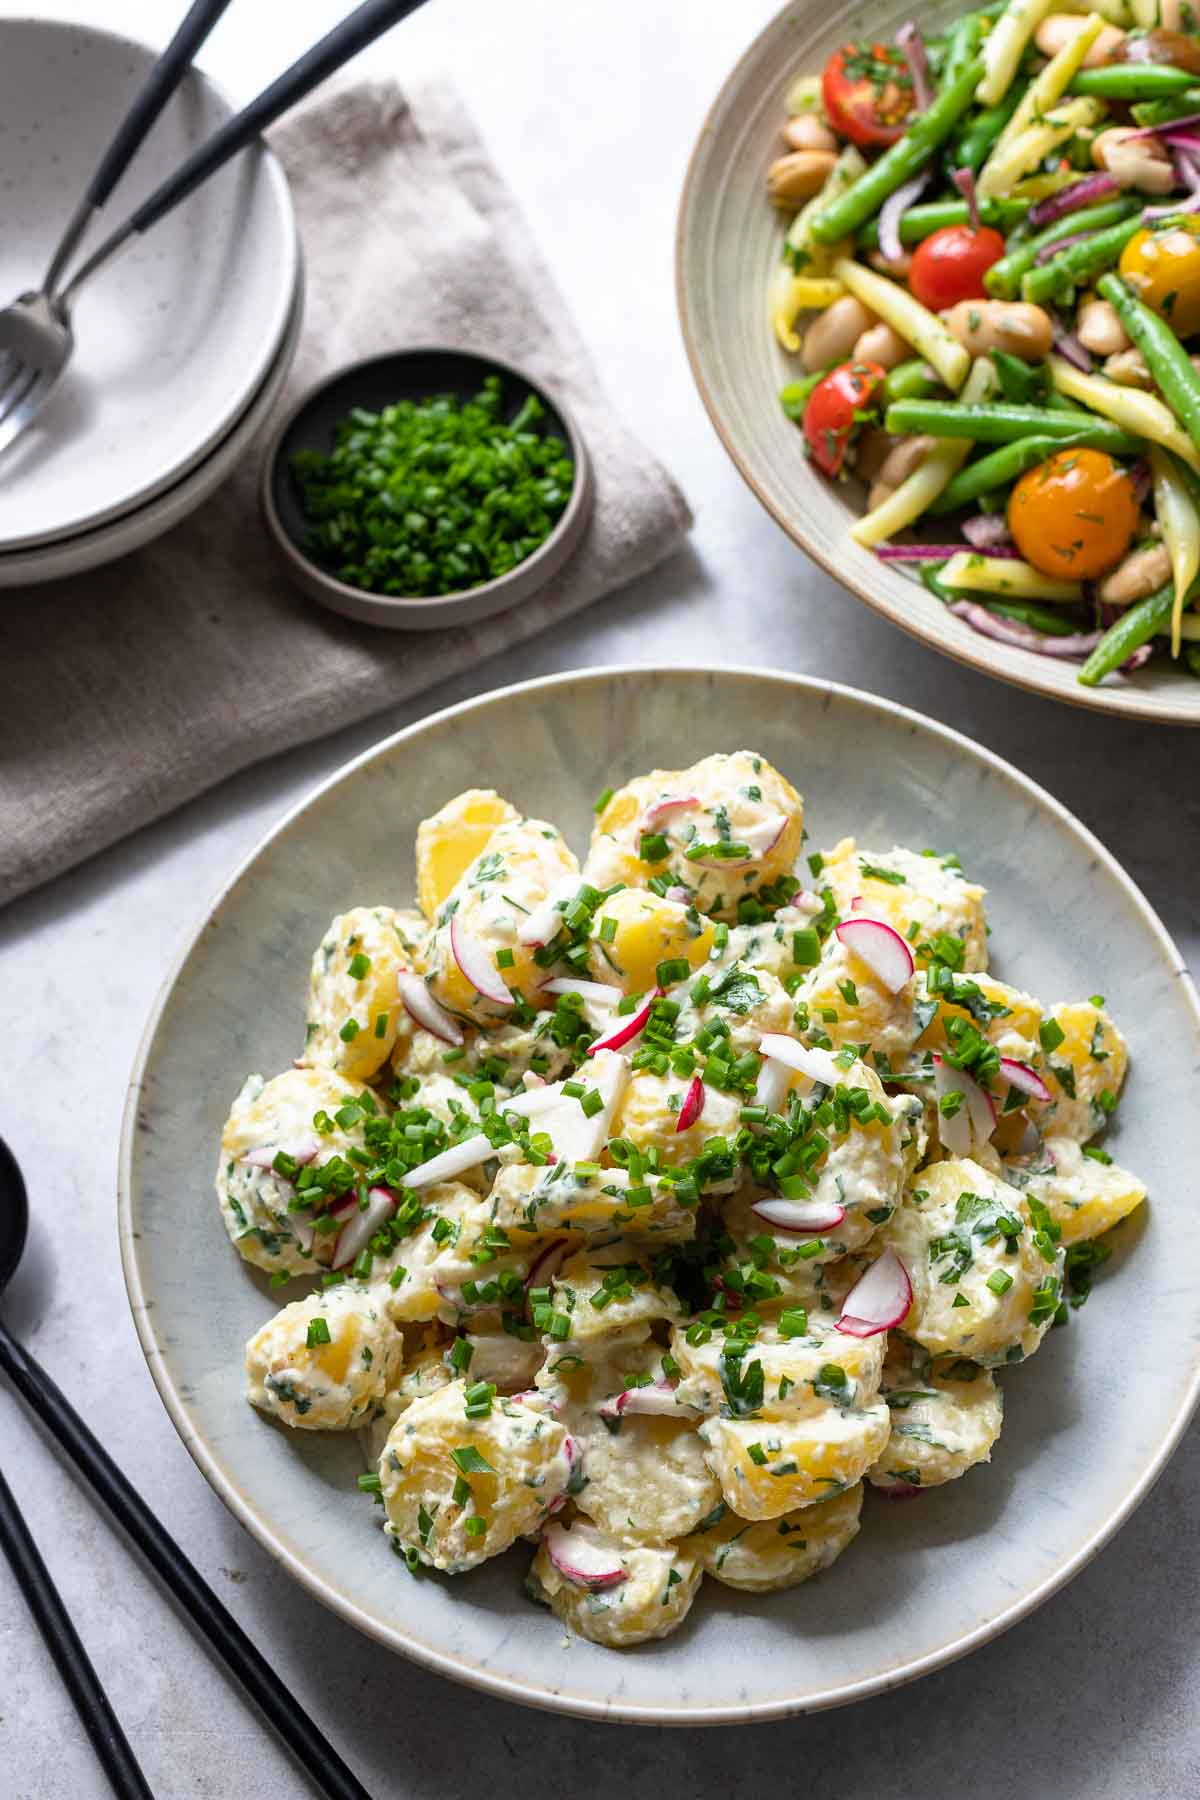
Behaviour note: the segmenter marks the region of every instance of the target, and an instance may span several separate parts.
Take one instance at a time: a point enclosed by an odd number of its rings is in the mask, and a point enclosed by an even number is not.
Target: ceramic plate
[[[298,245],[287,183],[275,158],[260,148],[240,156],[88,282],[72,311],[77,347],[61,385],[37,421],[5,455],[0,483],[0,551],[45,543],[93,528],[173,485],[225,435],[262,385],[280,349],[298,284]],[[41,279],[54,247],[115,128],[155,60],[155,51],[98,29],[43,20],[4,19],[0,21],[0,305]],[[83,247],[89,252],[233,113],[233,108],[211,81],[193,71],[170,101]]]
[[[890,703],[816,681],[733,670],[627,669],[568,674],[501,691],[414,725],[351,763],[281,823],[230,882],[168,980],[134,1070],[122,1150],[120,1232],[130,1299],[149,1366],[173,1421],[205,1476],[239,1519],[316,1596],[385,1645],[503,1697],[596,1717],[689,1724],[769,1718],[858,1698],[930,1670],[992,1638],[1061,1586],[1112,1535],[1157,1477],[1195,1406],[1199,1376],[1193,1268],[1200,1266],[1200,1218],[1190,1189],[1200,1150],[1194,1071],[1200,1059],[1200,1005],[1177,952],[1144,899],[1106,850],[1038,786],[957,734]],[[211,1184],[224,1112],[246,1071],[284,1069],[301,1045],[309,957],[332,915],[352,902],[409,901],[416,823],[456,791],[486,779],[530,812],[556,820],[582,851],[598,791],[635,773],[745,746],[762,751],[804,791],[811,841],[822,846],[853,830],[865,844],[951,847],[989,891],[996,973],[1049,1001],[1104,990],[1131,1043],[1132,1067],[1116,1136],[1120,1159],[1149,1182],[1151,1204],[1119,1231],[1119,1248],[1082,1315],[1051,1335],[1030,1367],[1004,1371],[1007,1421],[991,1465],[903,1507],[868,1493],[861,1536],[834,1569],[793,1592],[751,1599],[708,1582],[676,1636],[620,1654],[574,1640],[521,1593],[529,1552],[523,1546],[461,1580],[409,1576],[378,1529],[378,1514],[354,1486],[363,1465],[354,1437],[279,1430],[243,1400],[242,1343],[280,1304],[228,1245]]]
[[[838,488],[813,471],[802,453],[800,432],[779,407],[778,391],[803,371],[776,343],[767,315],[767,285],[779,257],[786,220],[765,199],[765,170],[781,150],[785,95],[797,75],[820,72],[832,51],[860,35],[888,39],[912,11],[906,0],[881,0],[869,7],[834,8],[818,0],[798,0],[784,9],[749,47],[717,96],[694,152],[682,196],[677,233],[677,293],[684,338],[699,391],[722,441],[745,480],[781,526],[826,572],[903,630],[972,667],[1048,696],[1092,709],[1167,723],[1200,725],[1200,681],[1161,664],[1091,690],[1077,684],[1076,666],[981,638],[916,581],[852,542],[848,529],[864,508],[860,483]],[[922,25],[932,31],[954,19],[957,9],[945,0],[921,10]]]

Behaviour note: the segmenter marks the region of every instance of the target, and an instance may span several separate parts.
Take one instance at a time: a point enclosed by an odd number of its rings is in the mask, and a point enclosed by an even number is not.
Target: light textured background
[[[274,1569],[208,1491],[164,1416],[135,1342],[118,1269],[113,1196],[123,1085],[148,1008],[175,947],[212,892],[282,810],[351,753],[431,707],[543,671],[614,660],[728,660],[811,670],[894,696],[967,731],[1043,781],[1115,849],[1193,958],[1200,935],[1196,890],[1200,823],[1194,735],[1104,723],[973,676],[902,637],[813,571],[760,511],[724,458],[693,391],[676,329],[672,283],[673,212],[687,153],[711,95],[773,0],[556,0],[435,0],[368,58],[386,71],[447,69],[456,77],[526,211],[623,415],[674,468],[699,515],[692,552],[558,632],[407,707],[247,775],[0,916],[1,1127],[25,1166],[38,1216],[32,1250],[4,1313],[98,1428],[128,1472],[279,1668],[281,1683],[321,1720],[377,1797],[619,1793],[646,1800],[669,1788],[698,1798],[769,1790],[894,1800],[910,1793],[1012,1800],[1053,1792],[1063,1800],[1191,1799],[1200,1786],[1196,1433],[1128,1528],[1072,1586],[1009,1636],[953,1669],[865,1706],[777,1726],[687,1734],[585,1725],[483,1700],[387,1655],[334,1619]],[[0,1390],[0,1455],[158,1795],[272,1800],[309,1791],[6,1392]],[[0,1568],[0,1793],[15,1800],[91,1800],[108,1792],[9,1576]],[[294,0],[287,8],[238,0],[212,38],[205,66],[247,97],[338,16],[336,0]],[[154,38],[166,8],[152,0],[75,0],[74,13]]]

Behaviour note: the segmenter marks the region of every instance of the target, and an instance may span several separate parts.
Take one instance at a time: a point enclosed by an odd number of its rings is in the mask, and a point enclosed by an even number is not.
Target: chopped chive
[[[314,1348],[331,1342],[331,1336],[327,1319],[318,1315],[309,1322],[306,1337],[307,1348]]]
[[[352,979],[361,981],[371,971],[371,959],[362,952],[357,952],[351,959],[348,965],[348,972]]]

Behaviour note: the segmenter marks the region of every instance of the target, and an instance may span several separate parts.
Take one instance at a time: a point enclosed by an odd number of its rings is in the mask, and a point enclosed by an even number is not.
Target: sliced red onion
[[[760,1054],[775,1059],[812,1080],[833,1087],[844,1081],[846,1072],[841,1069],[827,1050],[802,1045],[795,1040],[782,1034],[768,1033],[761,1036],[758,1047]]]
[[[1128,675],[1141,668],[1150,658],[1153,653],[1153,644],[1148,643],[1141,646],[1132,653],[1120,667],[1120,673]]]
[[[980,634],[1012,646],[1037,653],[1069,659],[1085,658],[1100,640],[1102,633],[1073,634],[1062,636],[1044,634],[1020,621],[995,614],[979,603],[963,600],[950,603],[948,610]]]
[[[951,178],[954,185],[963,196],[967,205],[970,224],[973,231],[977,232],[982,228],[977,198],[974,172],[968,167],[960,167],[952,172]]]
[[[935,1095],[938,1101],[952,1092],[962,1093],[963,1101],[956,1113],[950,1116],[944,1115],[939,1104],[937,1118],[939,1141],[955,1157],[968,1156],[975,1145],[988,1142],[995,1128],[997,1115],[991,1098],[967,1072],[953,1067],[939,1053],[933,1054]]]
[[[453,1016],[437,1002],[420,977],[408,971],[401,971],[397,977],[397,986],[403,1005],[414,1021],[440,1040],[457,1047],[463,1044],[465,1036]]]
[[[697,1074],[692,1077],[679,1110],[675,1129],[677,1134],[684,1132],[692,1126],[702,1114],[706,1097],[705,1088],[702,1078]]]
[[[1094,228],[1064,236],[1044,245],[1037,251],[1035,260],[1039,265],[1047,262],[1064,250],[1095,235]]]
[[[361,1208],[356,1204],[347,1223],[343,1226],[337,1237],[332,1258],[332,1268],[339,1269],[353,1262],[375,1233],[392,1215],[396,1208],[396,1196],[386,1188],[376,1187],[369,1190],[366,1209]]]
[[[1200,112],[1198,112],[1156,125],[1142,128],[1126,133],[1124,142],[1130,142],[1143,138],[1167,135],[1187,135],[1183,132],[1185,127],[1200,125]]]
[[[865,1338],[899,1326],[908,1314],[913,1298],[911,1283],[906,1268],[897,1254],[889,1248],[873,1263],[846,1296],[836,1327],[838,1331],[860,1338]]]
[[[933,88],[929,73],[925,45],[919,28],[915,21],[909,21],[900,27],[896,34],[895,42],[905,58],[912,76],[915,108],[922,113],[928,108],[933,98]]]
[[[667,1381],[627,1389],[602,1403],[597,1410],[602,1417],[619,1419],[626,1414],[680,1417],[680,1410],[675,1397],[675,1387]]]
[[[962,551],[962,543],[949,544],[883,544],[876,547],[875,553],[880,560],[894,562],[924,562],[947,561]]]
[[[489,1139],[484,1134],[474,1134],[407,1172],[404,1178],[404,1187],[418,1189],[453,1178],[485,1162],[497,1154]]]
[[[593,1056],[604,1050],[618,1050],[635,1038],[645,1027],[655,1000],[661,996],[663,990],[657,986],[648,993],[634,1010],[624,1015],[618,1015],[612,1027],[590,1045],[586,1054]]]
[[[751,1211],[777,1229],[789,1234],[808,1235],[834,1229],[845,1218],[845,1207],[835,1202],[817,1200],[797,1202],[778,1197],[769,1197],[753,1202]]]
[[[789,1070],[782,1062],[767,1056],[761,1065],[756,1083],[755,1102],[772,1113],[779,1111],[788,1088]]]
[[[452,953],[458,968],[475,992],[499,1005],[512,1007],[513,997],[504,983],[490,953],[484,944],[461,924],[459,914],[455,913],[450,920],[450,939]]]
[[[614,1007],[622,997],[621,990],[613,985],[574,977],[555,977],[541,984],[541,991],[554,995],[577,994],[581,999],[603,1006]]]
[[[915,965],[909,946],[901,934],[886,922],[864,917],[858,917],[838,923],[835,930],[841,942],[865,963],[890,992],[898,994],[912,977]]]
[[[1010,1086],[1042,1102],[1050,1102],[1052,1095],[1047,1085],[1039,1074],[1028,1065],[1015,1059],[1004,1057],[1000,1058],[1000,1072]]]
[[[618,1548],[595,1536],[585,1535],[584,1529],[577,1525],[569,1531],[557,1522],[543,1527],[542,1538],[548,1557],[560,1574],[576,1585],[594,1588],[615,1585],[627,1579],[627,1572],[622,1562]]]
[[[1037,230],[1056,221],[1067,214],[1119,190],[1115,179],[1109,173],[1096,173],[1085,177],[1034,205],[1027,216],[1027,223],[1031,229]]]
[[[1052,339],[1054,346],[1065,359],[1083,372],[1090,373],[1094,367],[1092,356],[1074,333],[1069,330],[1055,311],[1052,315]]]
[[[1190,193],[1186,199],[1166,205],[1147,208],[1143,210],[1141,217],[1143,222],[1151,222],[1176,215],[1190,214],[1200,209],[1200,190]]]
[[[962,521],[961,528],[964,537],[973,548],[989,552],[1011,545],[1012,541],[1006,518],[1002,513],[985,514],[981,513]]]
[[[928,184],[931,171],[927,169],[894,191],[884,203],[879,215],[878,238],[880,252],[888,263],[899,262],[905,253],[900,234],[900,225],[905,212],[917,200]]]
[[[577,874],[564,878],[553,886],[542,902],[520,921],[516,931],[517,941],[523,944],[540,947],[553,940],[563,925],[562,906],[574,898],[580,886],[580,879]]]
[[[1128,475],[1133,487],[1134,496],[1139,505],[1146,499],[1152,486],[1152,473],[1148,461],[1143,458],[1135,462],[1128,470]]]
[[[694,794],[678,796],[664,796],[647,807],[642,816],[641,826],[644,831],[650,832],[665,817],[673,811],[699,806],[701,802],[700,797]]]
[[[292,1158],[298,1166],[304,1166],[314,1161],[321,1149],[321,1141],[315,1137],[305,1136],[295,1141],[293,1145],[257,1146],[244,1153],[238,1160],[253,1167],[273,1172],[274,1158],[282,1152]]]

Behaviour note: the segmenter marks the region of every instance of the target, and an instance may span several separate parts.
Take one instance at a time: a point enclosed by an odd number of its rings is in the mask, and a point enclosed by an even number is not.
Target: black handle
[[[367,0],[285,72],[242,111],[224,125],[143,203],[130,218],[129,228],[143,233],[278,119],[285,112],[389,28],[415,11],[424,0]]]
[[[167,48],[157,61],[99,164],[87,191],[86,201],[96,209],[103,206],[190,66],[195,55],[229,5],[230,0],[195,0]]]
[[[24,1399],[62,1445],[104,1503],[249,1694],[319,1788],[331,1800],[371,1800],[367,1792],[313,1722],[282,1687],[274,1671],[64,1397],[57,1385],[0,1323],[0,1364]]]
[[[55,1584],[26,1525],[14,1495],[0,1471],[0,1543],[112,1787],[121,1800],[155,1800],[84,1647],[66,1611]]]

